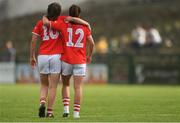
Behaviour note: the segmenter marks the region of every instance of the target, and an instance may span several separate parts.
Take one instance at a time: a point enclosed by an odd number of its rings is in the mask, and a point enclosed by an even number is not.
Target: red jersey
[[[62,35],[57,31],[48,27],[44,26],[43,27],[43,23],[41,19],[40,21],[38,21],[32,32],[34,34],[39,36],[41,40],[39,48],[39,55],[48,55],[59,54],[63,53],[62,39]]]
[[[67,23],[64,21],[65,17],[59,17],[58,21],[51,22],[51,26],[52,28],[60,30],[62,32],[63,38],[64,54],[62,54],[61,60],[62,60],[70,64],[82,64],[86,63],[86,43],[87,37],[91,35],[91,31],[86,26],[82,25],[75,24],[69,23]]]

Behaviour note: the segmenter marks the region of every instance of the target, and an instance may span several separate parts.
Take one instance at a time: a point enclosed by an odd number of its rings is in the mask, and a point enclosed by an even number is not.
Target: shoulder
[[[41,20],[40,20],[36,22],[36,28],[38,26],[42,26],[43,25],[43,21]]]
[[[87,26],[83,26],[84,30],[85,29],[87,33],[91,33],[91,31]]]
[[[44,21],[40,20],[36,22],[38,23],[36,24],[42,25],[44,23],[42,22]]]
[[[91,36],[91,31],[87,26],[83,25],[81,25],[81,29],[84,31],[85,35],[89,36],[90,34]]]
[[[69,16],[59,16],[58,19],[58,21],[63,21]]]
[[[66,24],[65,19],[68,17],[66,16],[59,16],[57,20],[53,22],[55,23],[62,24],[60,25],[65,25]]]
[[[69,23],[71,24],[76,28],[80,28],[84,30],[88,29],[87,28],[87,26],[79,24],[75,24]]]

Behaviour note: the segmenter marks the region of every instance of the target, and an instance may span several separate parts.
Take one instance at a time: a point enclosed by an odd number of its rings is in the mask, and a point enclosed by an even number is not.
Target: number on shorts
[[[84,35],[84,31],[80,28],[79,28],[75,31],[75,35],[79,35],[79,36],[75,44],[74,44],[72,40],[73,38],[73,29],[72,28],[68,28],[67,30],[68,34],[68,42],[65,44],[69,47],[73,47],[82,48],[84,47],[84,44],[82,42]]]
[[[46,26],[43,26],[44,34],[43,41],[46,41],[50,39],[50,38],[53,39],[57,39],[59,35],[59,32],[57,31],[55,31],[55,34],[52,29],[50,29],[48,30]],[[48,36],[48,32],[49,30],[49,34]]]

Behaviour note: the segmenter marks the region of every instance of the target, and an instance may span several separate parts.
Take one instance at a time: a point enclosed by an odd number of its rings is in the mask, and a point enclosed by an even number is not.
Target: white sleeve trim
[[[40,36],[40,35],[34,32],[31,33],[38,36]]]

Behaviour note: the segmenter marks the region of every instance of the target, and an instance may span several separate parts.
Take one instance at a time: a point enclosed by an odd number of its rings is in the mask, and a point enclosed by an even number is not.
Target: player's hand
[[[36,67],[37,63],[36,58],[30,58],[30,64],[32,69],[34,69]]]
[[[47,17],[44,15],[42,21],[43,19],[43,25],[47,26],[51,24],[50,23]]]
[[[90,64],[92,60],[92,56],[87,56],[87,59],[86,57],[87,64]]]
[[[73,18],[68,16],[68,17],[65,18],[64,21],[67,22],[73,21]]]

